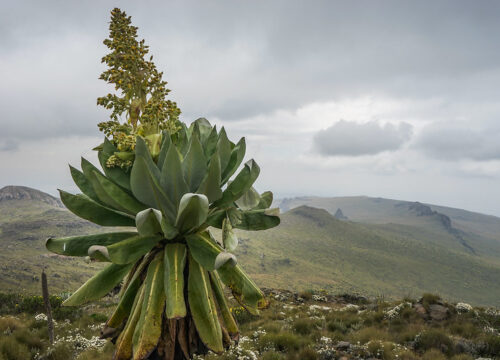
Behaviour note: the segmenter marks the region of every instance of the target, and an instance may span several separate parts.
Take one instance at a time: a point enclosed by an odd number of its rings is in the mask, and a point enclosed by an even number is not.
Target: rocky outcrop
[[[25,200],[41,201],[52,206],[59,207],[63,208],[63,206],[60,200],[48,194],[38,190],[32,188],[21,186],[11,186],[6,186],[0,189],[0,202],[6,201]]]
[[[464,248],[472,254],[476,254],[475,249],[466,241],[464,237],[464,233],[460,230],[453,227],[450,217],[444,214],[432,210],[430,206],[423,204],[419,202],[404,202],[394,205],[397,207],[407,207],[408,211],[418,216],[431,218],[438,222],[443,228],[456,238]]]
[[[344,214],[340,208],[338,208],[334,215],[334,219],[335,218],[339,220],[348,220],[348,217],[344,215]]]

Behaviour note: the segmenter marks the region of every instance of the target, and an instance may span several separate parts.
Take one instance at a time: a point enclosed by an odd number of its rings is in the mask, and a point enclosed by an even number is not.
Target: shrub
[[[391,338],[389,333],[385,330],[380,329],[373,327],[368,327],[360,330],[354,333],[350,337],[353,343],[359,341],[362,345],[370,341],[374,341],[378,340],[385,341],[389,341]]]
[[[446,360],[447,358],[439,350],[435,349],[430,349],[423,354],[422,360]]]
[[[277,334],[267,334],[263,336],[259,339],[258,347],[260,351],[263,351],[271,349],[275,349],[276,351],[285,352],[296,351],[300,348],[301,344],[300,338],[293,334],[284,332]]]
[[[459,321],[452,323],[449,328],[451,333],[455,335],[458,335],[463,337],[469,339],[476,337],[481,331],[475,325],[470,322],[457,322]]]
[[[294,332],[301,335],[309,335],[313,329],[314,327],[314,321],[307,319],[298,319],[298,320],[294,322],[293,327]]]
[[[421,302],[425,309],[428,310],[430,305],[438,303],[441,299],[442,298],[438,295],[429,293],[424,293],[421,299]]]
[[[281,354],[274,351],[268,351],[262,354],[262,360],[280,360],[282,359],[282,355]]]
[[[26,360],[31,358],[31,354],[27,346],[23,344],[18,343],[14,337],[8,336],[0,339],[0,352],[6,360]]]
[[[67,360],[72,358],[73,356],[73,352],[68,344],[62,342],[57,344],[48,352],[47,356],[47,360]]]
[[[460,355],[456,355],[452,357],[451,356],[451,360],[474,360],[474,357],[470,356],[472,355],[464,354],[458,354]]]
[[[301,350],[298,356],[300,360],[316,360],[318,359],[318,355],[316,351],[315,351],[311,348],[308,347]]]
[[[258,318],[258,317],[251,314],[244,308],[240,306],[236,307],[232,307],[230,310],[233,315],[238,323],[240,324],[244,324],[252,321]]]
[[[312,299],[313,291],[311,290],[306,290],[301,292],[300,291],[299,296],[302,298],[306,300],[310,300]]]
[[[26,345],[28,349],[34,349],[41,350],[43,347],[43,342],[41,338],[37,336],[32,332],[27,329],[21,329],[16,331],[13,335],[17,342]]]
[[[17,329],[22,328],[24,327],[23,323],[18,319],[14,317],[9,316],[7,317],[1,317],[0,320],[0,332],[3,333],[7,331],[11,331],[11,332]]]
[[[341,320],[334,320],[327,323],[327,327],[328,331],[333,332],[339,332],[343,334],[347,333],[348,328],[347,327]]]
[[[443,330],[437,329],[429,329],[421,334],[416,340],[415,345],[416,349],[421,351],[425,351],[433,349],[437,349],[448,355],[452,355],[453,349],[453,342]]]
[[[495,355],[495,356],[499,354],[500,354],[500,336],[494,335],[488,335],[485,342],[488,353],[488,354]]]

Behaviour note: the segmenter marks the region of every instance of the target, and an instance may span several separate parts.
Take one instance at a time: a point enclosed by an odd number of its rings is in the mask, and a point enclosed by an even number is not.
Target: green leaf
[[[222,184],[225,184],[236,171],[242,162],[246,151],[246,145],[245,138],[241,138],[240,140],[232,150],[230,158],[228,164],[225,168],[221,167],[223,169],[222,174]]]
[[[162,219],[162,215],[160,211],[152,208],[150,208],[142,211],[137,214],[135,219],[136,223],[136,227],[140,235],[144,236],[151,235],[157,235],[162,232],[161,223]]]
[[[201,183],[197,191],[199,193],[206,195],[210,204],[217,200],[222,196],[221,183],[221,173],[220,162],[218,152],[215,152],[212,156],[209,166],[204,178]]]
[[[265,209],[269,208],[272,204],[273,200],[273,193],[270,191],[266,191],[260,195],[260,199],[259,203],[256,208],[257,209]]]
[[[125,318],[129,316],[133,307],[134,301],[137,297],[138,292],[142,284],[142,280],[141,277],[145,267],[149,265],[149,260],[148,256],[147,256],[142,259],[140,263],[129,282],[127,288],[124,290],[119,302],[115,309],[113,313],[106,323],[107,326],[114,328],[119,328]],[[128,276],[131,276],[130,272]]]
[[[225,254],[222,248],[211,237],[208,231],[203,232],[186,236],[186,240],[191,254],[198,263],[206,269],[211,271],[221,266],[227,262],[234,264],[236,259],[233,257],[225,255],[219,257],[220,254]]]
[[[268,304],[262,292],[248,276],[239,265],[233,266],[228,263],[217,270],[223,283],[230,288],[235,299],[251,313],[255,315],[259,314],[259,309],[265,308]]]
[[[231,156],[231,144],[228,138],[225,130],[223,126],[219,134],[219,137],[217,145],[217,151],[219,155],[221,171],[224,172],[230,160]]]
[[[266,230],[277,226],[280,224],[279,209],[277,208],[275,209],[265,209],[246,211],[241,211],[241,220],[235,227],[239,229],[256,231],[257,230]]]
[[[190,135],[185,123],[181,122],[181,125],[180,123],[181,128],[176,134],[177,137],[176,146],[180,151],[181,155],[185,155],[188,149],[189,145],[189,141]]]
[[[246,163],[244,167],[232,182],[228,185],[226,189],[223,193],[222,198],[218,200],[215,204],[215,206],[224,207],[229,205],[240,198],[244,193],[248,191],[253,184],[257,178],[260,172],[260,168],[252,158]]]
[[[149,265],[145,283],[144,299],[142,305],[141,314],[134,333],[133,340],[133,349],[134,359],[146,359],[156,347],[162,332],[162,317],[165,301],[165,295],[163,287],[163,277],[164,273],[163,268],[163,260],[161,256],[157,256]]]
[[[124,328],[120,334],[117,340],[116,345],[116,349],[112,360],[129,360],[133,357],[132,341],[133,337],[136,327],[141,315],[142,306],[144,299],[145,286],[142,286],[139,291],[137,296],[135,296],[133,304],[130,315]]]
[[[216,126],[214,126],[211,130],[209,135],[207,139],[203,141],[202,142],[206,158],[209,159],[212,157],[216,150],[217,146],[218,139],[218,135]]]
[[[99,225],[106,226],[135,226],[135,222],[134,218],[128,215],[108,208],[100,205],[86,196],[81,194],[75,195],[59,190],[61,200],[68,209],[75,214],[80,217]]]
[[[194,127],[196,127],[200,136],[200,141],[205,144],[205,143],[211,134],[211,132],[213,129],[209,121],[205,118],[198,118],[198,119],[194,121]]]
[[[96,245],[107,246],[137,235],[137,232],[114,232],[110,233],[106,233],[91,235],[76,236],[59,238],[49,238],[46,242],[46,248],[50,251],[57,254],[68,256],[78,256],[83,257],[88,255],[88,250],[91,246]]]
[[[169,148],[171,143],[171,139],[170,134],[166,131],[162,131],[162,136],[163,136],[161,149],[160,152],[159,157],[158,155],[157,165],[160,171],[161,171]]]
[[[221,209],[213,212],[207,217],[206,223],[210,226],[215,228],[222,229],[222,223],[223,221],[226,217],[226,211],[225,209]]]
[[[115,287],[123,278],[132,266],[132,264],[122,265],[111,264],[95,275],[84,284],[62,304],[66,306],[78,306],[88,302],[100,299]]]
[[[178,229],[167,221],[164,216],[161,221],[161,228],[166,239],[170,240],[175,238],[179,233]]]
[[[235,255],[232,254],[228,252],[221,252],[216,256],[214,268],[217,269],[221,267],[226,264],[230,264],[231,266],[235,266],[237,262]]]
[[[236,322],[231,312],[221,285],[219,275],[215,272],[210,272],[210,278],[214,295],[221,313],[223,319],[229,334],[233,339],[237,337],[239,333],[239,330]]]
[[[94,172],[94,176],[98,181],[102,188],[112,200],[128,213],[134,215],[148,207],[138,201],[131,195],[125,190],[108,179],[99,172]]]
[[[163,237],[158,235],[142,236],[139,235],[111,245],[107,247],[111,261],[116,264],[129,264],[134,262],[144,255],[157,245],[157,243],[163,239]]]
[[[237,201],[236,199],[236,203],[240,209],[245,210],[250,210],[258,206],[258,205],[260,201],[260,196],[256,190],[252,187],[250,187]]]
[[[190,147],[182,163],[182,169],[185,181],[187,185],[188,191],[193,192],[197,190],[205,175],[207,171],[207,163],[202,146],[197,136],[192,136],[190,142]]]
[[[107,248],[104,246],[98,245],[94,245],[88,248],[88,256],[92,259],[96,260],[100,262],[110,262],[109,254]]]
[[[193,257],[189,257],[188,295],[189,305],[194,322],[199,335],[203,343],[211,350],[217,353],[223,352],[222,332],[218,318],[217,311],[211,286],[208,273],[201,265],[197,263]]]
[[[175,243],[173,244],[167,244],[165,248],[164,263],[164,268],[165,272],[164,277],[165,282],[164,286],[166,298],[166,315],[168,319],[177,318],[182,318],[186,316],[186,306],[184,296],[184,271],[186,263],[187,253],[186,245],[179,243]]]
[[[188,192],[188,187],[184,179],[180,154],[175,146],[170,146],[163,165],[161,173],[161,184],[170,201],[174,206],[174,214],[177,214],[179,203],[182,196]]]
[[[71,175],[75,183],[82,192],[82,193],[86,195],[93,200],[99,203],[102,203],[100,199],[98,197],[92,185],[89,180],[87,180],[86,176],[81,172],[72,166],[70,164],[70,169]]]
[[[233,252],[236,248],[238,244],[238,239],[236,235],[234,233],[230,222],[226,217],[224,220],[223,218],[222,229],[222,237],[224,248],[228,251]]]
[[[204,223],[207,218],[209,206],[207,196],[200,194],[187,193],[181,198],[177,218],[175,224],[175,226],[181,234],[185,233],[197,228]]]
[[[137,137],[136,144],[136,158],[131,173],[131,185],[134,196],[143,203],[153,208],[161,210],[166,217],[172,221],[175,219],[176,207],[163,190],[160,181],[161,176],[160,171],[152,159],[146,144],[141,137]]]
[[[108,207],[121,211],[125,210],[103,189],[97,178],[97,176],[100,172],[94,165],[87,160],[82,157],[81,160],[81,166],[84,174],[87,179],[91,184],[101,204]]]

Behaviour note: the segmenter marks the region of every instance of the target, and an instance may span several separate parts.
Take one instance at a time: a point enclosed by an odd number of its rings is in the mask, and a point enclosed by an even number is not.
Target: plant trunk
[[[47,277],[43,269],[42,271],[42,276],[41,274],[42,284],[42,292],[46,313],[47,317],[48,329],[49,339],[51,344],[55,343],[54,342],[54,326],[52,316],[50,301],[49,294],[48,290]]]

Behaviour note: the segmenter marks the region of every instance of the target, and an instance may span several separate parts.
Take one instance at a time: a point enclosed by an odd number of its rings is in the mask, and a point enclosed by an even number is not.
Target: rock
[[[339,341],[335,347],[339,350],[348,350],[351,346],[351,344],[349,342],[345,341]]]
[[[427,316],[427,312],[426,310],[422,304],[417,303],[417,304],[414,305],[414,308],[417,314],[423,318],[426,318]]]
[[[439,321],[445,320],[448,317],[449,313],[449,309],[446,307],[442,305],[437,304],[433,304],[429,306],[429,315],[432,320]]]

